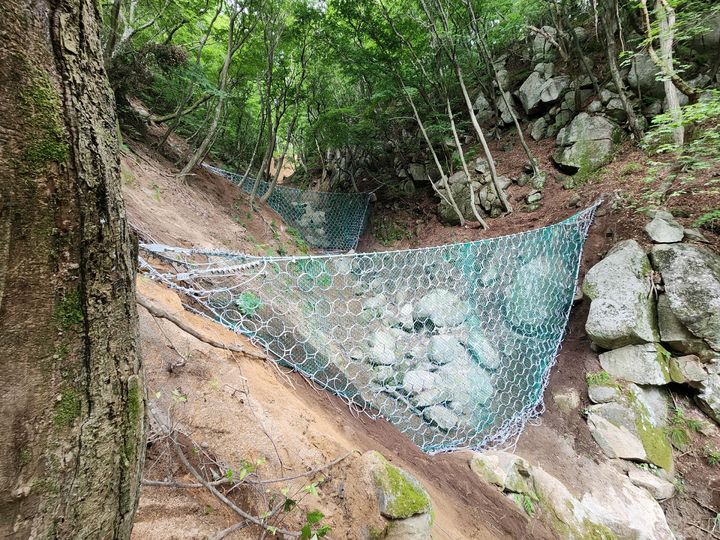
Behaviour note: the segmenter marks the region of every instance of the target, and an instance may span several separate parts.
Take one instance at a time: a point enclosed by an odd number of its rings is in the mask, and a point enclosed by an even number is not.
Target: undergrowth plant
[[[663,154],[672,154],[683,167],[683,170],[689,172],[701,169],[709,168],[720,161],[720,91],[711,91],[708,96],[697,103],[686,105],[681,108],[681,113],[678,119],[673,119],[672,114],[668,112],[653,117],[651,129],[647,133],[642,143],[643,147],[652,152]],[[680,147],[672,141],[672,132],[679,127],[685,128],[687,142]]]

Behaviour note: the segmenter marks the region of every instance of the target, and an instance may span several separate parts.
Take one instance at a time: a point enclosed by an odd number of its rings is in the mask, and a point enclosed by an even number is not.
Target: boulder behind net
[[[369,218],[371,193],[322,192],[303,190],[281,185],[276,185],[267,201],[268,205],[281,216],[286,224],[297,230],[310,247],[328,251],[348,251],[356,248],[360,237],[366,226]],[[243,176],[205,164],[207,169],[226,178],[237,185],[248,194],[252,191],[255,179],[248,176],[243,183]],[[266,193],[270,184],[264,181],[259,181],[256,196],[261,197]]]
[[[560,345],[572,303],[583,245],[596,205],[560,223],[524,233],[473,242],[402,251],[299,257],[263,257],[152,245],[142,247],[157,263],[141,262],[151,276],[186,294],[187,305],[261,345],[274,357],[373,416],[385,417],[427,453],[464,448],[476,449],[497,446],[518,435],[526,422],[541,412],[543,391]],[[162,261],[172,262],[173,271],[160,271]]]

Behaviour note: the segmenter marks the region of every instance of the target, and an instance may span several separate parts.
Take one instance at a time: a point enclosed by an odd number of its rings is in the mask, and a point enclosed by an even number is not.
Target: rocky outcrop
[[[654,268],[661,273],[665,287],[665,293],[673,314],[693,335],[704,340],[714,351],[720,351],[720,256],[709,250],[688,244],[654,245],[651,255]]]
[[[466,220],[476,221],[475,212],[481,215],[485,214],[491,217],[498,217],[502,212],[502,204],[498,196],[490,174],[489,167],[486,160],[478,157],[474,170],[478,175],[469,180],[464,172],[460,171],[452,175],[448,180],[450,190],[461,213]],[[441,199],[438,208],[438,214],[442,222],[449,224],[460,224],[460,219],[448,200]],[[509,178],[501,176],[497,179],[501,189],[505,190],[512,182]],[[471,189],[474,195],[475,205],[475,211],[472,206]],[[447,198],[447,190],[441,189],[441,194]]]
[[[575,487],[571,489],[541,467],[533,464],[517,455],[500,451],[490,451],[476,454],[471,458],[470,467],[482,480],[496,486],[522,507],[539,511],[539,517],[563,538],[607,538],[668,540],[674,538],[660,506],[649,489],[637,487],[629,477],[624,475],[608,464],[590,464],[582,472],[587,484],[583,489]],[[658,494],[667,495],[667,486],[657,486]],[[635,477],[637,481],[651,483],[649,479]]]
[[[652,284],[650,280],[650,263],[644,251],[636,241],[628,240],[615,245],[607,256],[587,273],[583,285],[583,292],[592,300],[586,326],[586,331],[593,342],[605,349],[610,349],[656,341],[657,331],[655,325],[655,311],[652,296]]]
[[[650,96],[661,99],[665,97],[664,85],[662,81],[657,79],[659,70],[647,53],[640,52],[633,57],[628,77],[628,82],[631,88],[645,96]]]
[[[556,143],[560,148],[553,156],[554,162],[563,170],[570,173],[589,173],[610,162],[616,145],[620,141],[621,132],[618,125],[606,117],[598,115],[592,116],[584,111],[576,116],[568,126],[560,130],[556,139]]]

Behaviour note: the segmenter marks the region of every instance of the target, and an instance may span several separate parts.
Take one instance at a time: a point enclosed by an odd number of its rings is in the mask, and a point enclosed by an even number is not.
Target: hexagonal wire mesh
[[[370,415],[385,417],[424,451],[433,453],[461,448],[479,449],[501,445],[519,434],[526,422],[542,412],[542,395],[561,342],[573,299],[583,245],[597,204],[557,224],[518,234],[466,243],[402,251],[297,257],[256,257],[241,254],[146,245],[142,248],[159,262],[157,269],[143,259],[140,264],[150,275],[186,295],[187,306],[244,335],[276,358]],[[160,271],[161,262],[171,262],[174,271]]]
[[[287,225],[296,229],[309,246],[326,251],[348,251],[356,248],[360,236],[366,227],[370,211],[371,193],[355,193],[323,192],[303,190],[281,185],[276,185],[267,201],[268,205],[279,214]],[[243,176],[219,168],[204,164],[205,169],[228,179],[247,193],[251,193],[255,179],[249,176],[243,181]],[[256,195],[260,197],[266,193],[270,185],[267,181],[259,181]]]

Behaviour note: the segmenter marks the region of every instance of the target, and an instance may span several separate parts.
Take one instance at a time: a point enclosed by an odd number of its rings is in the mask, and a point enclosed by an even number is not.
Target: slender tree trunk
[[[660,59],[665,73],[673,72],[673,48],[674,36],[675,14],[673,9],[666,3],[661,0],[657,0],[656,7],[656,13],[659,20],[660,30],[658,38],[660,45]],[[680,123],[682,115],[680,105],[678,90],[673,82],[671,78],[665,78],[664,85],[668,108],[673,120],[677,123],[677,127],[673,130],[673,139],[676,145],[681,146],[684,144],[684,128]]]
[[[601,23],[603,28],[606,44],[606,51],[610,73],[617,90],[624,109],[628,118],[628,124],[637,141],[641,141],[644,135],[637,116],[627,94],[617,61],[618,55],[615,37],[615,32],[617,25],[615,16],[616,12],[616,8],[615,0],[609,0],[609,5],[604,5],[604,11]]]
[[[110,11],[109,30],[108,38],[107,39],[104,54],[105,62],[108,63],[112,57],[113,52],[116,46],[119,26],[119,19],[122,0],[114,0]]]
[[[483,229],[487,229],[488,228],[486,223],[479,213],[476,205],[475,194],[472,185],[472,181],[469,169],[465,157],[461,142],[458,135],[450,102],[449,97],[446,96],[446,100],[447,110],[455,143],[457,147],[462,166],[468,185],[470,198],[471,208],[476,219]]]
[[[212,32],[214,25],[222,10],[222,2],[218,2],[217,8],[205,34],[196,53],[195,63],[195,67],[200,66],[202,52]],[[158,148],[162,149],[171,134],[176,130],[180,123],[181,116],[176,116],[172,124],[166,130],[161,140],[158,145]],[[192,97],[195,83],[191,81],[183,98],[176,109],[178,113],[183,110]]]
[[[500,94],[507,109],[511,116],[521,144],[527,156],[533,172],[534,177],[540,174],[536,159],[534,157],[528,145],[513,106],[508,100],[503,86],[496,68],[492,60],[491,54],[486,45],[484,34],[481,38],[479,23],[476,16],[475,11],[470,0],[465,0],[464,3],[471,17],[471,27],[475,34],[478,49],[480,57],[484,59],[498,88]]]
[[[239,11],[233,11],[230,17],[229,23],[228,40],[225,58],[220,74],[218,84],[218,102],[211,122],[205,137],[190,159],[178,175],[181,178],[186,177],[204,158],[214,141],[223,115],[225,103],[225,93],[227,85],[230,66],[233,56],[237,49],[235,24],[239,15]]]
[[[0,26],[0,116],[4,121],[0,133],[0,301],[0,397],[0,538],[129,538],[137,505],[144,452],[145,397],[140,359],[137,350],[137,316],[135,300],[135,260],[121,196],[113,98],[103,66],[103,55],[98,32],[98,3],[92,0],[17,0],[4,2]]]
[[[414,116],[423,137],[427,144],[435,165],[441,176],[441,182],[446,194],[443,193],[432,180],[428,173],[428,179],[433,189],[445,202],[451,206],[456,213],[460,221],[460,225],[464,226],[466,221],[454,198],[448,182],[447,176],[444,171],[422,121],[420,117],[412,97],[402,82],[403,89],[406,97],[413,111]]]
[[[501,188],[498,177],[493,158],[483,133],[473,109],[472,104],[463,79],[461,68],[456,60],[452,59],[454,64],[455,70],[472,123],[480,141],[490,169],[492,181],[502,205],[504,209],[507,213],[512,213],[512,208],[503,189]]]

